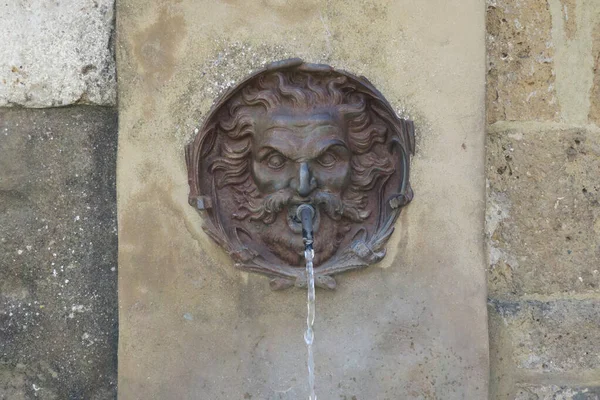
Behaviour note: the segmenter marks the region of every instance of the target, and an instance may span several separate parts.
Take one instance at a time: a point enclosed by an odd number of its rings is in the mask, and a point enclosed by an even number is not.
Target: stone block
[[[555,89],[555,74],[553,67],[554,48],[552,38],[552,17],[547,0],[509,0],[505,1],[487,0],[487,62],[488,66],[487,77],[487,120],[489,124],[502,120],[512,121],[533,120],[555,120],[560,110]]]
[[[76,104],[116,105],[116,80],[112,41],[114,28],[114,0],[72,0],[35,2],[13,0],[0,3],[0,106],[48,107]]]
[[[500,129],[488,134],[487,159],[488,197],[486,224],[490,269],[488,277],[490,295],[552,294],[562,292],[596,293],[600,284],[600,165],[600,131],[595,129],[538,130],[525,127],[520,128]]]
[[[600,375],[600,329],[600,299],[543,301],[535,300],[508,300],[492,299],[488,302],[490,341],[490,360],[492,367],[490,386],[490,399],[571,399],[571,397],[559,397],[573,394],[574,399],[595,399],[595,397],[576,397],[573,393],[578,393],[575,388],[581,392],[580,396],[598,394],[598,387],[589,387],[589,382],[597,382]],[[559,387],[545,386],[557,382],[570,382],[571,386]]]
[[[116,110],[108,108],[80,107],[41,110],[23,109],[0,109],[0,380],[0,399],[109,399],[116,397],[117,305],[117,252],[115,174],[117,130]]]
[[[492,335],[505,335],[511,338],[512,346],[506,350],[513,361],[513,367],[526,372],[567,372],[572,373],[577,371],[600,370],[600,360],[598,356],[600,350],[600,300],[559,300],[546,302],[535,300],[508,300],[490,299],[489,304],[489,311],[493,318],[497,318],[501,323],[494,325],[498,332],[492,332]]]
[[[600,387],[574,387],[550,385],[536,386],[530,385],[524,386],[519,388],[516,394],[515,400],[600,400]]]

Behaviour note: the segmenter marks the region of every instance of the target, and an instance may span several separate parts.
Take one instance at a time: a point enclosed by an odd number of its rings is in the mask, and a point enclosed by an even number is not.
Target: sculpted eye
[[[320,164],[325,167],[331,167],[336,163],[337,159],[335,155],[330,152],[327,152],[323,154],[318,158],[319,165]]]
[[[273,153],[273,154],[269,156],[267,160],[267,164],[270,168],[274,169],[278,169],[282,168],[285,164],[286,162],[286,158],[282,155],[278,153]]]

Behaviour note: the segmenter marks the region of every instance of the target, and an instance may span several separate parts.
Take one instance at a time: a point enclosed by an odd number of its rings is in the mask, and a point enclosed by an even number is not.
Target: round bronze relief
[[[368,80],[325,65],[305,63],[298,58],[269,64],[226,92],[212,108],[193,142],[185,147],[190,189],[189,204],[205,213],[204,230],[230,254],[239,269],[268,275],[271,279],[271,288],[276,289],[306,285],[303,257],[304,246],[296,210],[300,204],[311,203],[316,210],[314,221],[315,274],[317,286],[333,289],[336,284],[332,275],[367,266],[381,260],[385,254],[385,245],[391,234],[400,211],[414,196],[408,181],[410,156],[414,151],[414,129],[412,121],[400,119],[382,95]]]

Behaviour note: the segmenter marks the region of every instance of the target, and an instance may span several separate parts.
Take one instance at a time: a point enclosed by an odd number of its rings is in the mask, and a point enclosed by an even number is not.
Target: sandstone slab
[[[484,213],[484,3],[478,0],[455,3],[439,0],[415,1],[306,1],[222,2],[188,0],[170,3],[137,0],[125,0],[117,3],[120,129],[118,167],[120,344],[119,351],[119,399],[298,399],[307,397],[306,350],[302,336],[306,320],[306,291],[295,289],[273,293],[264,277],[234,270],[231,259],[201,230],[202,218],[187,202],[188,187],[183,150],[218,94],[264,63],[294,57],[325,63],[369,78],[402,116],[414,119],[419,139],[411,173],[416,197],[400,217],[383,263],[361,271],[339,276],[337,291],[317,290],[316,349],[317,395],[324,399],[483,399],[487,394],[488,365],[485,272],[482,232]]]
[[[559,115],[560,108],[555,89],[554,55],[555,51],[552,39],[552,17],[547,0],[512,0],[504,1],[488,0],[486,29],[487,33],[487,120],[489,124],[500,121],[555,120]]]
[[[597,293],[600,283],[600,185],[598,179],[600,175],[600,130],[593,128],[582,128],[541,130],[537,127],[503,128],[499,126],[489,133],[487,159],[488,194],[487,229],[488,246],[490,257],[489,289],[492,296],[502,297],[527,294],[539,294],[548,295],[562,292]]]
[[[515,367],[522,370],[538,372],[560,372],[573,373],[591,370],[600,370],[600,361],[597,356],[599,351],[600,333],[597,328],[600,324],[600,303],[596,300],[559,300],[547,302],[532,300],[511,301],[490,300],[490,314],[495,318],[502,318],[503,325],[494,327],[499,330],[494,335],[508,334],[512,339],[512,355]]]
[[[44,2],[34,2],[23,0],[13,0],[0,4],[0,76],[0,106],[50,107],[79,104],[116,105],[116,80],[112,41],[114,28],[114,0],[68,0]]]
[[[490,386],[490,399],[595,399],[598,390],[596,386],[600,372],[600,362],[598,358],[600,338],[598,333],[600,301],[594,299],[582,300],[560,300],[548,301],[521,299],[517,300],[505,300],[493,299],[489,301],[490,341],[490,360],[492,367]],[[566,385],[560,387],[549,384],[561,382]]]

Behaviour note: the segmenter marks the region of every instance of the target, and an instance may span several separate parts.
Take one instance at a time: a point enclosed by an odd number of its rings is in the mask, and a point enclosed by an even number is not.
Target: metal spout
[[[313,240],[313,219],[315,215],[315,210],[313,206],[309,204],[302,204],[297,208],[296,215],[302,226],[302,235],[304,244],[306,250],[312,250]]]

